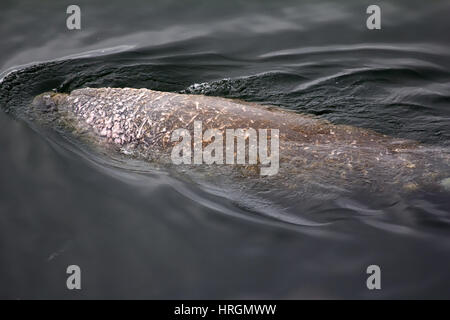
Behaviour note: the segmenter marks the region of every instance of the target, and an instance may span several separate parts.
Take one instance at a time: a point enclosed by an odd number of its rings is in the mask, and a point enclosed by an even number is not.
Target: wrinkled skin
[[[443,181],[450,176],[449,167],[449,151],[438,147],[421,145],[413,141],[392,138],[369,130],[343,125],[335,125],[317,118],[288,111],[275,107],[215,97],[161,92],[146,89],[116,88],[86,88],[73,91],[71,94],[45,93],[36,97],[33,102],[33,111],[41,122],[61,127],[95,146],[158,163],[170,164],[171,151],[176,142],[171,142],[171,133],[177,128],[187,128],[192,134],[194,121],[203,121],[203,130],[214,128],[223,131],[228,128],[280,129],[280,166],[278,174],[268,177],[259,175],[260,165],[183,165],[183,171],[208,176],[223,186],[235,184],[235,189],[251,193],[264,198],[306,199],[313,198],[324,199],[356,190],[384,194],[405,193],[424,188],[444,189]]]

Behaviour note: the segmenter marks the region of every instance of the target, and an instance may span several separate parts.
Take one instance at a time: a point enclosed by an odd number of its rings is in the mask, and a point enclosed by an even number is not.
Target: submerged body
[[[286,198],[326,198],[354,190],[365,190],[381,193],[401,193],[428,187],[443,189],[449,176],[449,151],[442,148],[421,145],[413,141],[392,138],[366,129],[343,125],[334,125],[324,120],[274,107],[216,97],[160,92],[146,89],[116,88],[84,89],[75,90],[70,94],[46,93],[35,97],[32,108],[40,120],[70,131],[97,146],[148,160],[171,165],[171,152],[177,142],[171,142],[171,134],[176,130],[182,128],[193,132],[195,121],[201,121],[204,129],[217,129],[224,132],[228,129],[246,128],[279,130],[279,172],[273,176],[265,177],[258,175],[262,165],[182,165],[184,172],[199,172],[217,182],[238,183],[237,189],[249,191],[266,198],[277,198],[281,195]]]

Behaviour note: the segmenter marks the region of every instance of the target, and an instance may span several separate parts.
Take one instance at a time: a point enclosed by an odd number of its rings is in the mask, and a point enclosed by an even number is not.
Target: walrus
[[[443,147],[425,145],[409,140],[387,136],[371,130],[347,125],[337,125],[316,117],[287,110],[280,107],[210,96],[162,92],[146,89],[120,88],[81,88],[73,91],[69,94],[49,92],[35,96],[31,110],[34,116],[41,124],[54,127],[69,133],[93,147],[154,163],[163,164],[196,179],[201,176],[204,181],[212,182],[220,188],[226,189],[230,186],[235,192],[248,194],[255,198],[278,202],[282,199],[327,199],[354,191],[383,195],[401,194],[423,189],[445,190],[449,188],[449,151]],[[279,141],[279,168],[274,175],[261,175],[261,170],[264,166],[260,161],[250,163],[249,155],[245,155],[247,162],[231,165],[210,163],[173,165],[172,156],[173,149],[181,142],[172,136],[177,129],[185,129],[193,135],[197,121],[202,123],[202,130],[213,129],[225,133],[227,129],[276,129]],[[201,140],[203,147],[213,142]],[[274,136],[267,136],[269,143]],[[223,153],[227,152],[224,142]]]

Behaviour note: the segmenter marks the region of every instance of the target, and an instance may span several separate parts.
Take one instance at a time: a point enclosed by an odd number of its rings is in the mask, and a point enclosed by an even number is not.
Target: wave
[[[0,84],[0,103],[5,111],[30,124],[26,110],[31,99],[36,95],[49,90],[68,92],[80,87],[144,87],[157,90],[209,95],[241,99],[280,106],[285,108],[317,115],[336,123],[342,123],[374,129],[382,133],[413,139],[426,143],[444,146],[450,142],[450,119],[448,112],[450,73],[437,61],[420,55],[443,55],[441,51],[428,52],[422,45],[400,46],[384,46],[357,45],[353,46],[316,47],[266,53],[254,58],[242,58],[207,51],[189,54],[174,53],[164,48],[157,50],[120,47],[106,51],[90,52],[60,60],[28,65],[5,75]],[[236,194],[232,197],[233,190],[217,190],[213,186],[197,184],[195,189],[174,177],[167,171],[158,171],[138,163],[125,162],[86,152],[83,160],[95,164],[97,169],[126,183],[143,186],[150,185],[157,189],[161,185],[167,186],[189,199],[215,211],[253,221],[279,225],[297,230],[299,226],[303,231],[327,233],[331,236],[337,236],[329,230],[346,221],[362,221],[378,228],[407,233],[417,227],[414,219],[406,221],[386,218],[390,211],[399,212],[389,203],[373,208],[355,198],[332,200],[318,204],[310,203],[298,208],[296,213],[288,212],[287,207],[279,207],[248,197],[240,202],[235,202]],[[342,52],[351,54],[359,50],[367,51],[371,55],[336,59]],[[429,206],[431,202],[425,200],[408,211]],[[62,147],[76,153],[80,146],[76,145]],[[390,53],[404,54],[405,57],[393,58]],[[441,217],[440,223],[447,224],[447,216]],[[402,202],[402,210],[409,204]],[[443,212],[440,208],[432,210]]]

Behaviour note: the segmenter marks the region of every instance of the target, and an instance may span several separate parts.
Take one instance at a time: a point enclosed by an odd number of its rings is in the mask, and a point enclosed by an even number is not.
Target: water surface
[[[365,25],[367,1],[221,1],[77,1],[82,10],[82,31],[68,31],[65,26],[67,1],[47,1],[43,4],[22,0],[2,2],[0,10],[2,43],[0,70],[3,81],[0,86],[0,148],[0,298],[257,298],[450,298],[450,240],[450,203],[448,194],[419,192],[409,199],[397,198],[374,201],[371,196],[343,197],[314,206],[301,205],[294,223],[258,214],[257,210],[238,205],[222,194],[188,182],[169,172],[155,169],[137,161],[125,161],[94,153],[80,144],[38,127],[25,115],[30,101],[37,94],[50,90],[65,92],[84,87],[143,87],[158,90],[212,95],[254,101],[312,114],[332,121],[372,129],[391,136],[413,139],[426,145],[450,148],[450,98],[449,1],[382,1],[382,31],[368,31]],[[66,290],[66,266],[77,263],[82,269],[82,291],[76,292]],[[369,291],[366,287],[366,266],[376,264],[382,268],[382,291]],[[301,221],[315,221],[312,226]]]

